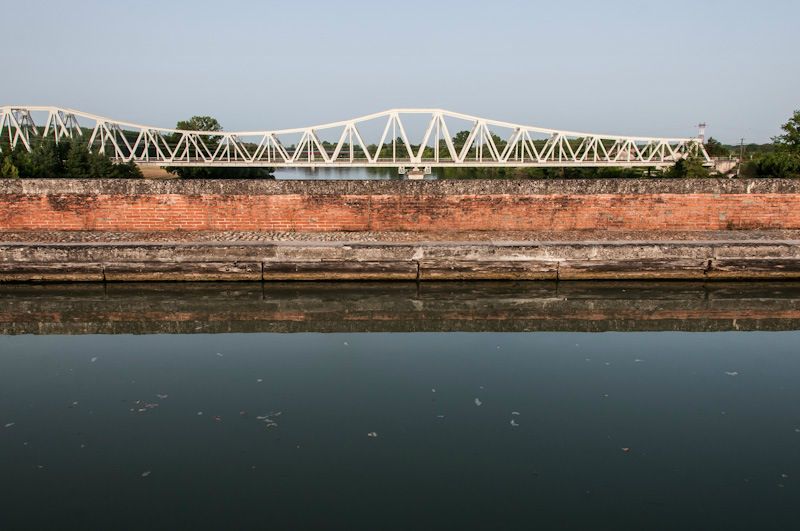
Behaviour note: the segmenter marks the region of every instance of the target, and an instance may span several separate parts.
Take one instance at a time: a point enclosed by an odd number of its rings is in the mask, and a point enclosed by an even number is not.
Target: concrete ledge
[[[419,280],[558,280],[558,262],[554,261],[454,261],[419,261]]]
[[[94,263],[0,263],[0,282],[100,282],[104,280],[103,268],[102,264]]]
[[[712,261],[711,267],[707,275],[709,279],[740,280],[750,279],[754,280],[761,279],[800,279],[800,259],[788,258],[735,258],[733,259],[721,259]]]
[[[317,280],[417,280],[418,274],[418,267],[416,262],[370,262],[348,261],[324,261],[320,262],[264,262],[263,267],[263,280],[268,281],[297,280],[309,281]]]
[[[219,242],[167,243],[108,242],[51,244],[15,242],[0,245],[0,282],[159,281],[165,281],[402,280],[412,281],[451,280],[765,280],[800,279],[800,241],[669,241],[647,242],[603,241],[569,242],[494,242],[490,241],[401,243],[384,241],[374,242],[261,242],[250,244]]]
[[[208,262],[168,263],[150,262],[148,263],[135,263],[105,264],[104,269],[105,280],[110,281],[258,281],[262,280],[261,263],[228,263]]]
[[[694,259],[663,259],[659,260],[628,260],[610,261],[606,260],[564,261],[559,264],[558,275],[559,280],[628,280],[647,279],[662,280],[685,279],[704,279],[707,267],[707,261]]]

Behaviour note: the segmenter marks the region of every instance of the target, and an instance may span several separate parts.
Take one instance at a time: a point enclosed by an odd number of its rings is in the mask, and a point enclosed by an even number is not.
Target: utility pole
[[[742,165],[744,161],[744,138],[740,138],[740,156],[739,161],[737,165],[737,177],[740,176],[741,170]]]

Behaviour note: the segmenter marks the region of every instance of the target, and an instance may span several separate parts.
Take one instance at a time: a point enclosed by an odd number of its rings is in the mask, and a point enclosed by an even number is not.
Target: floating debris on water
[[[143,472],[141,475],[142,478],[145,478],[151,475],[152,472],[150,470]]]
[[[346,340],[345,342],[344,340],[343,345],[347,347],[348,345],[349,347],[349,344]]]
[[[517,427],[520,425],[513,419],[510,420],[510,425],[513,427]]]
[[[216,355],[218,357],[222,357],[225,355],[219,352],[217,352]]]
[[[11,423],[6,423],[4,426],[4,428],[10,428],[14,426],[15,426],[15,422],[9,422]]]
[[[197,416],[202,416],[203,414],[203,412],[202,411],[198,411],[197,414]]]
[[[282,414],[281,410],[276,412],[272,412],[266,415],[256,416],[256,420],[263,422],[267,428],[271,428],[278,427],[278,423],[274,419]]]
[[[90,360],[91,363],[95,363],[98,359],[99,358],[95,356],[94,358],[93,356]]]
[[[729,376],[737,376],[739,375],[738,371],[725,371],[725,374]]]
[[[260,378],[256,380],[258,384],[259,383],[262,383],[263,381],[264,380]]]
[[[436,418],[439,419],[444,419],[445,417],[445,415],[436,415]]]
[[[633,361],[636,363],[640,363],[644,360],[638,358]]]
[[[130,411],[135,411],[140,413],[157,408],[160,405],[157,403],[146,402],[141,400],[137,400],[132,403],[139,407],[135,408],[131,408]]]
[[[474,401],[475,405],[479,407],[482,405],[482,401],[478,398],[475,398]]]
[[[436,393],[436,389],[434,388],[432,388],[431,391],[432,393]]]
[[[366,435],[371,438],[375,438],[379,436],[378,435],[376,432],[370,432]]]
[[[632,449],[628,447],[624,447],[620,449],[625,453],[629,453],[631,450]]]
[[[156,397],[161,400],[167,399],[170,396],[167,394],[156,394]]]
[[[511,415],[515,416],[519,416],[521,414],[517,411],[513,411],[512,410]]]

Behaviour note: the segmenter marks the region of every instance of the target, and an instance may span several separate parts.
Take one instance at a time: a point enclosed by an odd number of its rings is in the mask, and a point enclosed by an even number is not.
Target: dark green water
[[[0,337],[0,529],[678,529],[797,529],[800,514],[800,353],[798,332],[728,332],[334,333],[272,333],[161,335],[25,335]]]

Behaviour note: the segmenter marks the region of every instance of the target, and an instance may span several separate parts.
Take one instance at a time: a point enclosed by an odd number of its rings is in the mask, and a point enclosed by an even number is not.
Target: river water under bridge
[[[197,284],[0,286],[0,529],[795,529],[800,478],[800,284],[487,283],[399,284]]]

